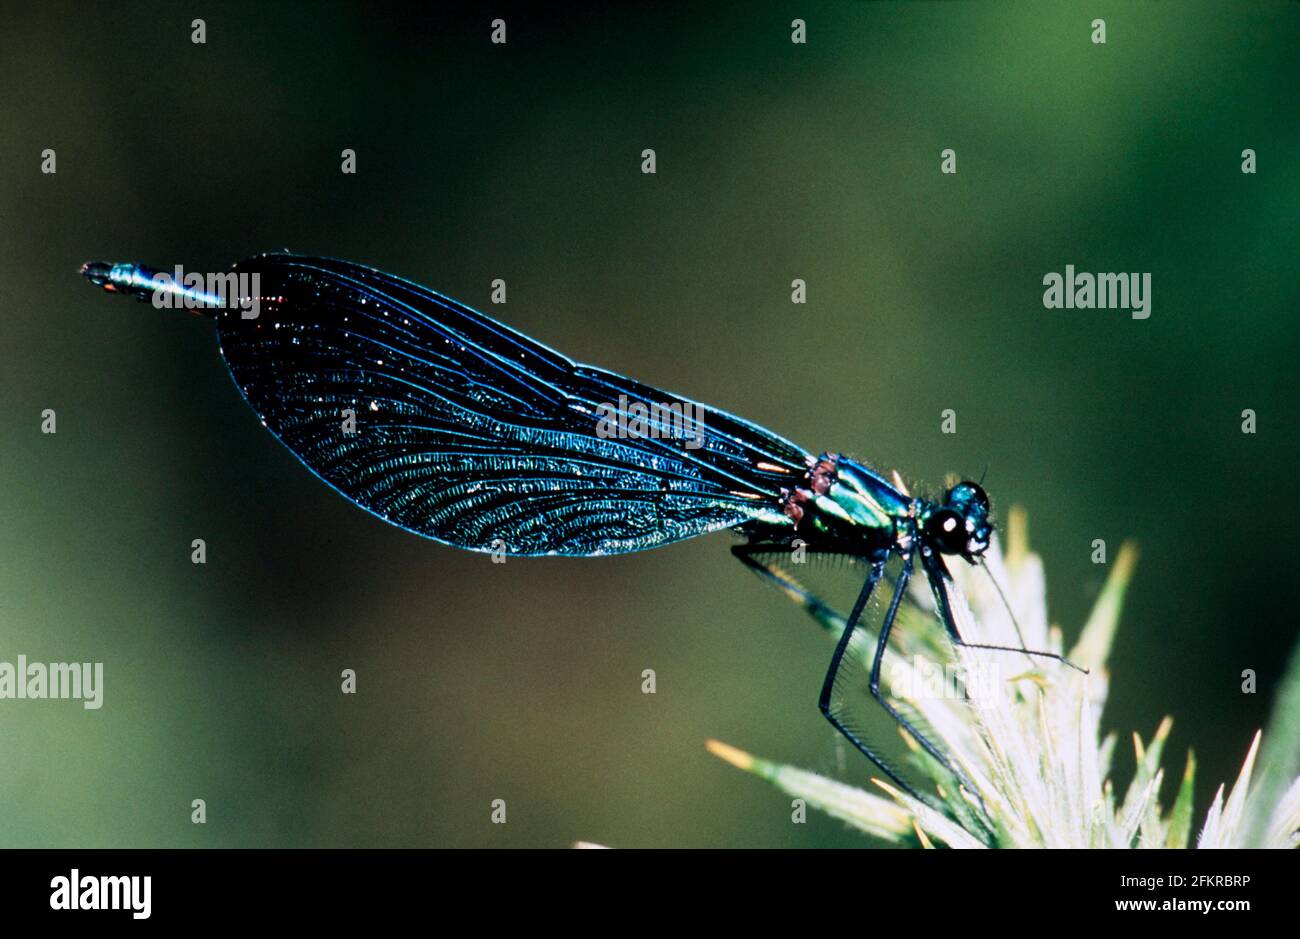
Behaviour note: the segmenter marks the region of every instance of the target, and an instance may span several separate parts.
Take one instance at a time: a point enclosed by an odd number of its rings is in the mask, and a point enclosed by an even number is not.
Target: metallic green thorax
[[[950,489],[941,503],[912,497],[896,477],[894,485],[864,465],[835,454],[808,459],[808,470],[800,486],[782,490],[781,506],[785,515],[794,525],[790,537],[799,539],[815,550],[849,554],[878,562],[893,552],[906,556],[919,546],[923,554],[955,554],[972,561],[987,548],[992,531],[986,495],[978,483],[963,482]]]
[[[795,521],[797,534],[811,545],[824,550],[838,550],[865,557],[886,553],[912,532],[914,523],[914,500],[866,467],[842,457],[824,457],[809,472],[809,488],[796,490],[789,500],[787,512]]]

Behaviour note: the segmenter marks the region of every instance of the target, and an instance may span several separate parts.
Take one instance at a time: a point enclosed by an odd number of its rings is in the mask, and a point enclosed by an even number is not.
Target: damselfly
[[[352,502],[395,525],[450,546],[523,555],[595,556],[644,550],[721,529],[733,529],[746,539],[731,549],[737,558],[816,614],[830,608],[767,558],[798,547],[807,552],[847,556],[866,566],[865,579],[834,650],[818,702],[822,715],[858,749],[906,792],[917,794],[847,722],[832,694],[854,631],[892,556],[902,560],[876,641],[869,682],[871,696],[932,756],[973,792],[964,775],[879,689],[883,654],[915,564],[926,574],[940,617],[953,644],[964,645],[953,614],[945,556],[978,564],[992,536],[989,499],[976,481],[960,482],[935,501],[910,495],[897,473],[889,480],[861,463],[836,453],[812,454],[769,431],[724,412],[569,359],[475,310],[416,284],[352,262],[268,253],[239,262],[227,276],[235,294],[174,282],[141,265],[91,262],[81,272],[94,284],[143,299],[182,299],[216,321],[220,347],[236,385],[267,428],[308,467]]]

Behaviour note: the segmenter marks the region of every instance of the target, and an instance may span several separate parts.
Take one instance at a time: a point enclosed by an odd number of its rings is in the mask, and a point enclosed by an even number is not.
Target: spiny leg
[[[969,780],[945,755],[881,694],[879,689],[881,668],[889,637],[912,571],[913,555],[904,555],[903,565],[896,581],[893,595],[880,629],[869,680],[869,689],[872,696],[924,750],[942,766],[979,801],[980,807],[984,809],[983,802],[976,788]],[[834,677],[828,675],[828,682]]]
[[[788,550],[785,545],[758,543],[732,545],[732,552],[735,557],[803,609],[828,631],[836,635],[843,629],[844,617],[828,603],[805,588],[793,577],[773,564],[766,563],[758,559],[758,554],[779,552]]]
[[[874,563],[845,624],[830,661],[819,697],[818,708],[827,721],[859,751],[884,772],[897,785],[913,797],[925,803],[924,798],[896,772],[892,770],[874,750],[847,724],[836,710],[833,703],[835,684],[845,655],[851,642],[852,636],[875,586],[884,575],[884,561]]]
[[[1089,670],[1074,663],[1064,656],[1053,652],[1001,645],[969,643],[962,638],[956,623],[946,585],[950,575],[937,555],[926,555],[922,554],[922,562],[934,594],[939,615],[948,633],[953,645],[973,649],[1013,652],[1053,659],[1087,675]]]
[[[745,544],[732,546],[732,553],[743,563],[779,589],[829,630],[842,631],[821,694],[819,709],[836,730],[901,789],[926,804],[930,803],[909,784],[878,754],[836,715],[830,705],[835,678],[855,627],[875,585],[883,577],[884,562],[874,564],[848,620],[844,620],[830,605],[803,587],[785,572],[758,559],[756,554],[777,550],[782,546],[756,544]]]

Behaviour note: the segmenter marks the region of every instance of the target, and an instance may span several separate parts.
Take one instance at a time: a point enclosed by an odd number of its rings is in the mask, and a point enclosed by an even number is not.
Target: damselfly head
[[[959,555],[972,563],[987,550],[993,529],[989,516],[989,503],[987,495],[979,483],[964,481],[950,488],[942,503],[933,505],[922,521],[924,536],[928,544],[943,554]]]

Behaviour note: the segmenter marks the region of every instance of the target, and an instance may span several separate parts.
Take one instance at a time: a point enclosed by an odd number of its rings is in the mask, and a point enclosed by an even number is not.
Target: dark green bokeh
[[[773,758],[835,773],[839,748],[813,706],[830,646],[813,625],[731,561],[725,534],[621,559],[490,562],[389,528],[328,491],[261,428],[230,382],[205,322],[95,293],[75,273],[85,259],[138,260],[208,271],[258,251],[283,248],[369,262],[485,308],[493,277],[510,284],[502,319],[571,355],[732,410],[815,449],[840,449],[937,487],[946,472],[983,472],[998,509],[1023,504],[1047,568],[1053,619],[1075,635],[1106,573],[1089,562],[1091,541],[1136,538],[1144,552],[1115,651],[1108,728],[1149,735],[1166,712],[1176,719],[1171,747],[1199,752],[1198,817],[1217,783],[1233,779],[1296,635],[1293,576],[1300,165],[1300,3],[813,4],[702,10],[644,5],[625,13],[511,16],[506,47],[488,44],[489,14],[379,15],[363,6],[171,6],[113,11],[49,5],[10,17],[0,41],[0,388],[7,417],[0,425],[0,657],[105,662],[106,707],[91,713],[70,702],[0,702],[0,846],[397,845],[856,845],[863,839],[822,818],[791,826],[787,800],[704,753],[710,735]],[[1065,267],[1153,273],[1152,316],[1043,309],[1041,278]],[[359,695],[338,694],[343,667],[359,671]],[[487,824],[493,798],[508,800],[508,825]],[[208,44],[190,44],[191,16],[207,18]],[[808,45],[788,42],[792,17],[808,20]],[[809,304],[790,304],[791,278],[808,280]],[[41,409],[58,411],[58,435],[39,434]],[[958,175],[938,173],[944,147],[958,151]],[[190,824],[191,799],[207,799],[208,825]],[[658,151],[658,175],[639,173],[642,148]],[[341,149],[357,150],[359,174],[339,173]],[[1260,694],[1240,693],[1242,669],[1258,670]],[[641,669],[657,670],[659,694],[640,694]],[[207,539],[209,564],[189,563],[194,537]],[[1092,18],[1107,19],[1107,45],[1089,42]],[[958,434],[940,434],[942,409],[958,411]],[[1242,409],[1258,412],[1259,434],[1240,433]],[[1245,147],[1258,151],[1258,175],[1239,172]],[[38,171],[45,147],[57,150],[57,176]],[[850,760],[844,776],[864,781],[870,767]]]

